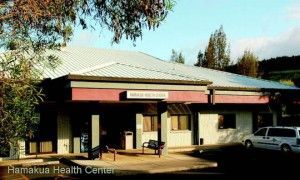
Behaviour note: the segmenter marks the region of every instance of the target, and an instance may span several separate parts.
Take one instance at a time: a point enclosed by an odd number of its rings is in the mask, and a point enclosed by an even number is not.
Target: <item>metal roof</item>
[[[299,89],[293,86],[288,86],[277,82],[259,79],[211,69],[175,63],[164,61],[141,52],[127,51],[91,48],[71,47],[67,47],[59,51],[53,53],[61,59],[61,63],[55,70],[45,69],[44,72],[44,77],[53,79],[67,75],[76,75],[99,76],[107,77],[130,78],[156,79],[175,80],[206,81],[210,81],[213,83],[208,86],[218,87],[241,88],[275,89]]]

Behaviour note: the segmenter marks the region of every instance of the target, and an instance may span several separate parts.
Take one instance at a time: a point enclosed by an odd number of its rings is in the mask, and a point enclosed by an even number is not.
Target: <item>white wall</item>
[[[200,112],[199,115],[199,137],[204,139],[204,144],[216,144],[234,142],[241,142],[243,138],[244,137],[249,134],[252,133],[252,112],[243,111],[235,112],[228,112],[228,111],[225,113],[235,113],[236,115],[236,129],[218,129],[218,113],[216,112]],[[223,112],[218,112],[221,113]]]
[[[64,113],[58,113],[57,122],[57,154],[64,154],[72,152],[72,148],[73,144],[72,139],[72,131],[70,121],[70,119],[68,115]]]
[[[249,111],[215,111],[212,111],[208,112],[199,112],[199,117],[198,115],[199,124],[198,122],[199,128],[199,138],[203,138],[204,142],[204,144],[218,144],[234,142],[241,142],[243,138],[247,135],[252,133],[253,120],[252,117],[253,113]],[[236,115],[236,129],[218,129],[218,113],[235,113]],[[276,112],[273,112],[273,125],[277,125],[277,117]]]
[[[192,131],[188,130],[184,130],[180,131],[170,131],[169,137],[170,141],[169,139],[169,144],[167,144],[171,147],[172,147],[189,146],[193,144],[192,139],[193,141],[192,134],[193,134]]]
[[[236,142],[242,142],[243,138],[247,135],[252,134],[253,118],[252,119],[253,113],[250,111],[222,111],[210,110],[212,111],[200,112],[198,114],[198,128],[199,138],[203,138],[205,144],[218,144]],[[169,125],[168,134],[168,146],[171,147],[189,146],[193,144],[193,139],[194,133],[191,131],[171,131],[171,130]],[[218,129],[218,113],[232,113],[236,114],[236,129]],[[140,121],[141,124],[138,125],[142,132],[141,143],[146,142],[150,139],[157,140],[157,131],[153,132],[143,132],[143,121]],[[276,112],[273,112],[273,125],[276,125],[277,119]],[[168,123],[171,123],[171,119],[168,115]],[[140,119],[142,119],[142,115],[139,113]],[[191,126],[195,123],[191,122]],[[195,129],[192,126],[191,129]]]
[[[169,115],[168,116],[167,120],[169,124],[168,129],[168,137],[167,146],[170,147],[191,146],[193,144],[193,140],[192,136],[193,134],[191,130],[173,131],[171,131],[171,119]],[[149,132],[143,132],[143,129],[142,130],[142,143],[145,142],[149,141],[150,139],[157,140],[158,138],[158,133],[157,131]],[[143,128],[143,125],[142,123],[139,127]],[[192,121],[191,124],[193,125]],[[193,127],[190,128],[193,129]],[[143,124],[143,120],[142,122]],[[138,146],[137,148],[139,148]]]
[[[158,139],[158,135],[157,131],[152,131],[154,132],[142,132],[142,142],[141,140],[142,143],[147,142],[151,139],[153,140],[157,140]]]

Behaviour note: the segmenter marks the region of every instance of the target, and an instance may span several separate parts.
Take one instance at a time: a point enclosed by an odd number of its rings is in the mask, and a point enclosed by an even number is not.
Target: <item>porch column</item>
[[[162,155],[167,155],[168,153],[168,144],[169,134],[168,130],[170,129],[169,126],[167,114],[167,106],[166,102],[158,102],[157,105],[158,123],[158,142],[165,142],[165,146],[163,150],[162,151]]]
[[[138,149],[141,148],[143,142],[142,141],[143,124],[143,115],[141,114],[136,114],[136,147],[134,148]]]
[[[202,125],[201,122],[200,118],[201,120],[200,116],[201,118],[201,113],[199,112],[197,112],[197,121],[198,125],[197,123],[198,133],[198,138],[197,136],[198,140],[198,144],[197,142],[198,145],[203,145],[204,143],[202,135],[203,134],[202,130],[202,126],[201,128]]]
[[[73,147],[74,145],[73,149],[73,153],[80,153],[80,137],[74,137],[73,140]]]
[[[100,119],[99,115],[92,115],[91,120],[91,148],[94,148],[100,145]]]
[[[100,116],[98,115],[91,115],[90,126],[90,139],[89,152],[88,156],[89,154],[89,159],[95,157],[92,157],[92,149],[100,146]]]

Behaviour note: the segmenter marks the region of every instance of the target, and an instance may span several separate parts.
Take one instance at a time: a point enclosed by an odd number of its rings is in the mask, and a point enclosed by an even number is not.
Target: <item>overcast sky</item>
[[[112,34],[105,30],[90,31],[92,30],[83,31],[79,29],[75,30],[74,38],[70,44],[72,46],[79,46],[141,51],[165,60],[169,60],[172,48],[183,53],[188,64],[193,64],[200,49],[203,51],[208,42],[209,35],[222,25],[226,34],[231,47],[231,58],[234,62],[237,57],[241,56],[245,49],[254,51],[259,58],[262,59],[279,56],[300,55],[300,0],[177,0],[176,6],[159,28],[153,31],[144,30],[142,39],[138,39],[134,46],[131,40],[122,40],[120,44],[111,44]]]

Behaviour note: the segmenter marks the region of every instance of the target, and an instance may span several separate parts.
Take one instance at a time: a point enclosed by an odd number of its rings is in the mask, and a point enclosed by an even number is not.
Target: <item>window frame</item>
[[[171,125],[170,126],[170,130],[174,132],[179,131],[191,131],[191,115],[189,114],[172,114],[171,116],[170,114],[171,122],[170,120]],[[187,129],[181,129],[180,116],[186,116],[187,118]],[[177,125],[178,129],[172,129],[172,116],[177,116]]]
[[[146,114],[148,115],[143,115],[143,132],[157,132],[158,130],[158,116],[156,115],[150,114]],[[150,129],[149,131],[145,131],[144,125],[145,123],[145,117],[150,117]],[[156,118],[156,123],[157,123],[155,127],[155,116]],[[155,128],[156,126],[156,130]]]
[[[236,121],[236,113],[219,113],[218,116],[218,130],[225,130],[232,129],[236,129],[237,124]],[[233,121],[234,126],[226,127],[225,124],[226,124],[225,122],[225,116],[233,116],[234,118],[234,123]],[[223,116],[224,117],[223,120],[223,126],[220,125],[220,116]],[[228,123],[227,124],[228,126]]]
[[[253,115],[254,119],[255,127],[259,129],[260,128],[271,126],[273,126],[273,113],[269,112],[258,112]]]

